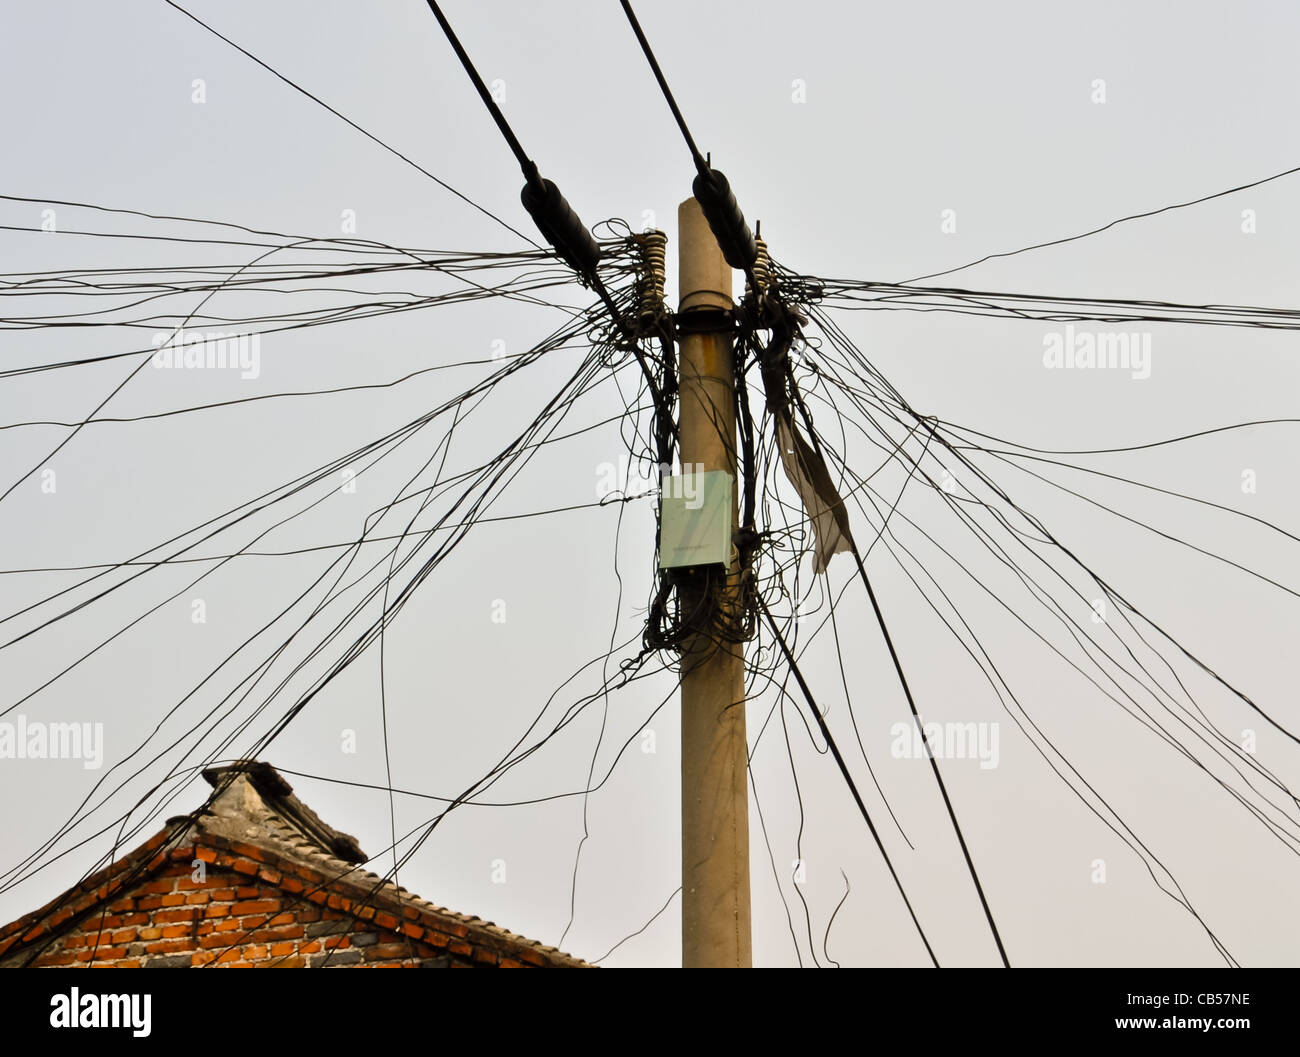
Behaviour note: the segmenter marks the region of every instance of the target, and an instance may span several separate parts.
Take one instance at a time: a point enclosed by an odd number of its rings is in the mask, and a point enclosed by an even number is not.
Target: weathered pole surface
[[[718,641],[703,631],[694,633],[682,648],[682,959],[684,967],[752,967],[748,821],[744,644]],[[732,274],[694,196],[679,206],[679,305],[680,453],[683,473],[720,470],[732,474],[732,527],[736,529],[738,500],[732,324]],[[733,557],[721,606],[736,613],[736,563]],[[684,586],[682,612],[693,610],[692,588]]]

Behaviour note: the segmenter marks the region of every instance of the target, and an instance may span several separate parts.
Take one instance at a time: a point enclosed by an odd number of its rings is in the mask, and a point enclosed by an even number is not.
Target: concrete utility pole
[[[706,634],[695,633],[682,648],[682,967],[752,967],[747,793],[747,755],[743,643],[715,643]],[[694,196],[679,206],[679,307],[680,454],[683,471],[727,471],[733,478],[733,533],[738,519],[737,441],[732,332],[732,273]],[[737,612],[737,567],[732,560],[723,606]],[[695,609],[690,586],[680,587],[683,614]]]

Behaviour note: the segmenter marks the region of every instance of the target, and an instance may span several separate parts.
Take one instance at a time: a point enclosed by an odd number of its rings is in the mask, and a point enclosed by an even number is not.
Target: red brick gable
[[[584,967],[587,963],[486,922],[429,904],[324,849],[319,832],[310,841],[285,831],[284,821],[249,779],[242,774],[224,781],[209,815],[175,820],[140,848],[45,906],[0,930],[0,967],[202,967],[210,965],[253,967]],[[328,832],[329,842],[339,846],[339,835]]]

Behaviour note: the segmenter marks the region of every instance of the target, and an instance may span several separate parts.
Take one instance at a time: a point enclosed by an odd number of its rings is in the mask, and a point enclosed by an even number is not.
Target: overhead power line
[[[782,283],[791,285],[798,293],[837,307],[866,311],[891,310],[952,312],[966,315],[1038,320],[1048,322],[1089,322],[1115,324],[1130,322],[1160,322],[1282,330],[1300,330],[1300,309],[1228,304],[1192,304],[1150,299],[1105,298],[980,290],[804,276],[778,268]]]
[[[1096,228],[1077,234],[1026,246],[1013,250],[992,253],[956,267],[906,280],[908,284],[947,275],[979,265],[990,260],[1014,256],[1035,250],[1080,240],[1104,232],[1121,224],[1192,206],[1265,184],[1300,171],[1300,165],[1293,168],[1247,183],[1183,202],[1168,205],[1151,210],[1118,218]]]
[[[536,165],[525,151],[436,1],[426,0],[429,6],[488,111],[516,158],[526,181],[521,200],[542,233],[566,262],[579,274],[593,283],[607,301],[608,295],[595,272],[602,253],[590,232],[573,211],[554,183],[543,179]]]
[[[658,418],[676,435],[677,428],[672,419],[668,399],[650,366],[636,334],[617,306],[597,270],[601,257],[600,247],[554,183],[541,177],[537,166],[524,149],[436,1],[426,1],[479,95],[519,163],[526,181],[520,199],[541,232],[555,250],[599,295],[635,357],[650,390]],[[660,451],[661,462],[667,458],[667,452]]]
[[[709,160],[702,156],[678,106],[651,47],[628,0],[621,0],[623,9],[686,142],[697,171],[693,186],[693,192],[729,265],[744,272],[754,290],[760,289],[753,270],[758,258],[758,246],[724,174],[712,167]]]
[[[430,179],[446,190],[511,232],[536,247],[537,243],[526,235],[437,176],[405,154],[398,150],[345,115],[325,101],[280,72],[172,0],[163,0],[170,6],[266,70],[284,83],[330,112],[354,129]]]
[[[783,655],[831,752],[857,806],[869,829],[932,962],[937,969],[940,965],[878,832],[867,810],[850,772],[799,668],[796,660],[780,631],[768,608],[760,596],[758,604]]]

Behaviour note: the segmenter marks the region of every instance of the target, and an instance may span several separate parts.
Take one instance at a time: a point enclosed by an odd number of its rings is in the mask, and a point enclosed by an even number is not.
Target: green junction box
[[[659,569],[687,568],[714,565],[729,567],[733,543],[734,481],[732,474],[723,471],[699,471],[662,477]]]

